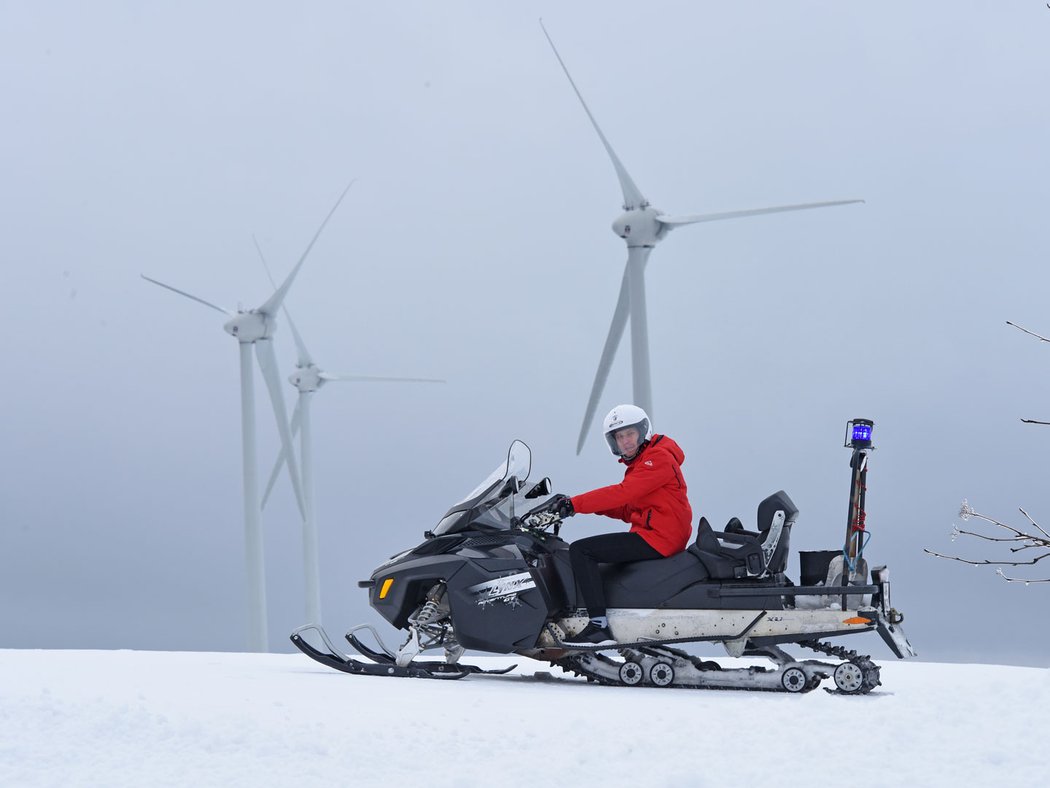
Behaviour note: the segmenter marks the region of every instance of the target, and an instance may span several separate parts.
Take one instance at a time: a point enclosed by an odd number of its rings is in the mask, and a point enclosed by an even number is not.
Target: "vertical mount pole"
[[[651,248],[638,247],[629,249],[629,258],[627,266],[629,293],[633,387],[633,404],[643,409],[652,420],[652,394],[644,271],[646,262]]]
[[[842,564],[842,580],[843,592],[841,602],[841,609],[847,609],[847,596],[844,589],[859,578],[862,585],[867,578],[867,566],[863,556],[866,533],[866,516],[865,507],[868,458],[873,447],[871,439],[874,423],[866,419],[855,419],[847,423],[847,439],[846,446],[852,448],[850,466],[852,470],[845,542],[843,547]]]
[[[302,484],[304,496],[303,549],[304,571],[306,590],[306,613],[308,622],[321,626],[321,597],[319,575],[319,543],[314,511],[312,468],[312,442],[310,412],[312,392],[301,391],[300,430],[301,447],[300,456],[302,468]]]
[[[243,474],[246,580],[246,597],[248,608],[248,632],[247,649],[252,652],[267,652],[268,648],[264,552],[258,499],[253,378],[254,372],[251,343],[241,342],[239,346],[240,360],[243,461]]]

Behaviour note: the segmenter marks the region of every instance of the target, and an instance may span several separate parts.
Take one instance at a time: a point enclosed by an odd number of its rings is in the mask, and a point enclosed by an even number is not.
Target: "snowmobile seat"
[[[709,572],[694,554],[684,551],[668,557],[617,564],[601,564],[600,569],[608,607],[627,608],[654,608],[663,607],[678,594],[693,586],[710,580]]]
[[[704,565],[714,579],[743,579],[774,576],[784,572],[788,560],[790,530],[798,516],[798,510],[786,493],[781,490],[763,500],[758,507],[758,532],[752,532],[744,529],[738,518],[733,518],[722,533],[714,531],[705,517],[700,518],[696,542],[688,548]]]
[[[728,522],[724,530],[725,533],[734,533],[748,535],[760,539],[762,535],[758,532],[747,531],[743,526],[739,518],[734,516]]]

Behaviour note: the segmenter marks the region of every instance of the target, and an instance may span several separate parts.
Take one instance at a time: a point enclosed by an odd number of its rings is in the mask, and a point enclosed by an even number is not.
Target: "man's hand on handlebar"
[[[554,512],[546,510],[535,512],[531,512],[525,515],[521,520],[521,525],[528,529],[538,529],[542,530],[552,526],[556,526],[560,525],[561,521]]]
[[[522,524],[531,527],[544,527],[554,524],[559,524],[562,520],[575,514],[570,497],[561,494],[557,494],[527,513],[522,518]]]
[[[575,511],[570,497],[562,494],[556,494],[549,499],[546,503],[547,510],[556,514],[559,518],[564,519],[574,516]]]

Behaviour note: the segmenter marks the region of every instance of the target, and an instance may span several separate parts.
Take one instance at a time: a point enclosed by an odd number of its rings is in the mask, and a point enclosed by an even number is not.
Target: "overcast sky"
[[[1047,335],[1050,9],[1036,1],[848,4],[835,2],[669,3],[431,3],[0,3],[2,320],[6,367],[0,509],[0,646],[239,650],[246,643],[238,353],[220,314],[142,281],[141,272],[224,306],[256,307],[272,292],[250,240],[255,233],[279,277],[289,271],[347,181],[359,178],[303,268],[286,303],[318,364],[335,373],[443,377],[447,385],[332,384],[316,395],[313,414],[325,622],[336,634],[361,621],[380,623],[355,583],[391,554],[410,546],[501,460],[514,437],[532,446],[535,471],[569,494],[619,480],[621,472],[596,432],[577,458],[574,444],[620,283],[626,248],[609,229],[622,201],[614,170],[542,34],[541,16],[620,159],[655,207],[678,215],[857,197],[867,203],[676,229],[653,253],[647,272],[655,427],[683,445],[693,511],[719,525],[735,514],[751,524],[760,499],[783,487],[801,508],[793,549],[836,549],[844,538],[849,476],[842,436],[847,418],[876,420],[868,493],[869,563],[889,563],[910,638],[924,658],[1047,664],[1046,587],[1005,583],[988,570],[928,558],[921,548],[989,555],[979,544],[949,540],[960,502],[1019,524],[1018,506],[1050,523],[1045,428],[1021,424],[1020,417],[1050,419],[1050,346],[1005,325],[1008,319]],[[299,522],[286,479],[264,514],[271,646],[282,651],[304,612]],[[261,475],[267,475],[278,441],[261,379],[256,383]],[[629,354],[620,352],[598,412],[630,399]],[[578,517],[562,533],[573,537],[616,528],[612,521]],[[296,359],[286,325],[275,340],[286,375]]]

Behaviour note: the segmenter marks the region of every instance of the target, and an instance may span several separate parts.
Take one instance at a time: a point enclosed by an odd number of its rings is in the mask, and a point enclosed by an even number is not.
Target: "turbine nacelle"
[[[240,312],[224,324],[224,330],[242,343],[248,343],[271,338],[276,329],[276,322],[272,317],[264,313],[253,310],[246,312]]]
[[[288,379],[292,385],[296,387],[300,393],[311,393],[318,390],[326,381],[322,376],[321,370],[315,364],[311,363],[306,365],[298,365],[295,371]]]
[[[628,247],[653,247],[666,233],[668,228],[657,219],[661,212],[648,206],[640,209],[629,210],[619,216],[612,224],[613,232],[626,241]]]

